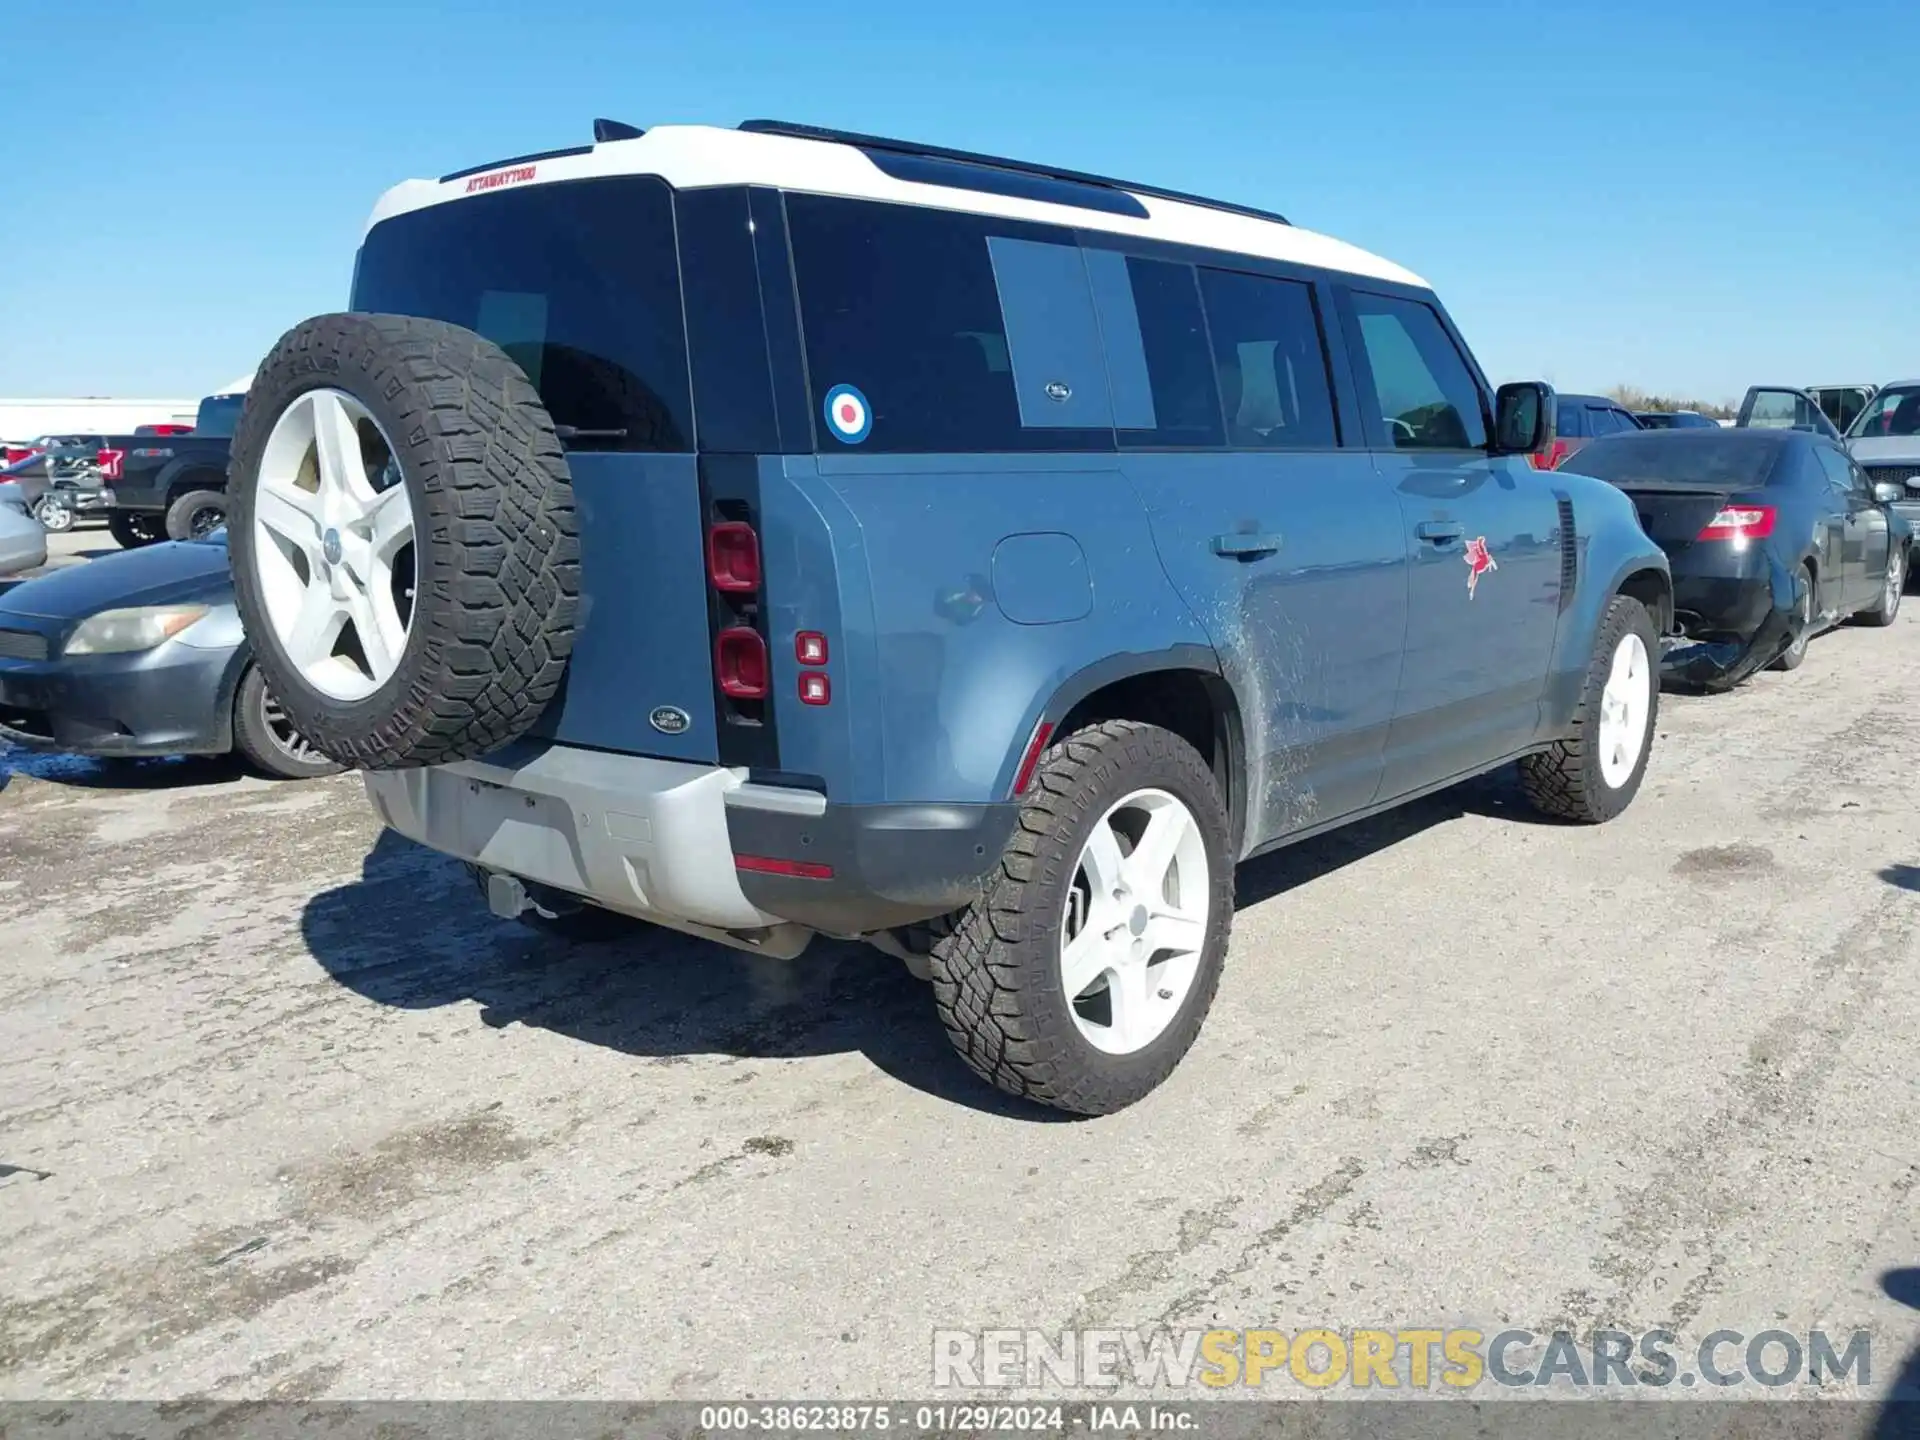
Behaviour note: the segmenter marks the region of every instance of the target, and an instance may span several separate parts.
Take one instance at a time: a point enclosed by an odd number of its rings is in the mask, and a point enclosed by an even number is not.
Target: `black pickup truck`
[[[225,493],[231,438],[245,398],[243,393],[207,396],[200,403],[192,431],[174,435],[136,434],[104,437],[99,455],[100,472],[111,496],[107,517],[112,536],[123,547],[132,548],[165,539],[182,540],[202,536],[225,522]]]

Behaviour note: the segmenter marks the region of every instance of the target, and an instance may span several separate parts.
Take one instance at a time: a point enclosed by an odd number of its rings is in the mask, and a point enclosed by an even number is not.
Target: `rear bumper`
[[[1693,639],[1745,639],[1755,634],[1772,609],[1772,586],[1765,572],[1750,577],[1730,578],[1695,576],[1676,573],[1673,578],[1676,624],[1684,634]]]
[[[812,932],[852,936],[928,918],[965,905],[997,862],[1016,815],[1015,805],[834,807],[816,792],[750,783],[741,770],[525,741],[485,760],[364,775],[369,797],[384,823],[415,841],[474,864],[669,926],[780,953],[796,953]],[[789,873],[740,869],[736,856]]]

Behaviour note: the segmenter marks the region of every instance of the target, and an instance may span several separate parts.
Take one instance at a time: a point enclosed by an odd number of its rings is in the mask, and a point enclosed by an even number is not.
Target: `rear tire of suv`
[[[1658,636],[1653,618],[1645,606],[1630,596],[1615,594],[1603,615],[1570,734],[1543,752],[1523,757],[1519,766],[1524,794],[1536,811],[1553,818],[1588,824],[1607,822],[1625,810],[1638,792],[1650,757],[1657,720],[1659,695]]]
[[[165,538],[165,531],[156,518],[146,513],[122,510],[109,510],[107,517],[108,530],[112,537],[122,548],[133,549],[156,543]]]
[[[233,440],[228,496],[236,598],[258,662],[300,733],[336,760],[370,770],[468,760],[501,748],[530,730],[559,687],[574,641],[579,584],[576,518],[569,469],[553,423],[526,375],[498,346],[469,330],[425,318],[334,313],[306,320],[283,336],[257,372]]]
[[[1067,735],[1044,754],[1025,795],[1016,827],[984,894],[934,946],[929,961],[941,1023],[968,1066],[1006,1093],[1089,1116],[1117,1111],[1143,1098],[1167,1077],[1196,1038],[1218,986],[1233,914],[1233,867],[1227,811],[1210,768],[1190,744],[1166,730],[1133,721],[1107,721]]]
[[[167,538],[177,541],[200,539],[226,522],[227,498],[222,492],[208,490],[195,490],[182,495],[172,502],[167,511],[164,526]]]

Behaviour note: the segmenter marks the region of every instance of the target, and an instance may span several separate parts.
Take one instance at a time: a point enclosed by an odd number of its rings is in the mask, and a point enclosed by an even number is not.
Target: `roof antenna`
[[[636,139],[642,137],[645,133],[643,129],[620,121],[604,118],[596,118],[593,123],[593,135],[595,143],[602,143],[610,141]]]

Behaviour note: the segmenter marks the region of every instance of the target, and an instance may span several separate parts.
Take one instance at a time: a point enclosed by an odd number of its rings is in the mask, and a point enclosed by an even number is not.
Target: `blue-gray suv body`
[[[1551,389],[1489,386],[1432,290],[1398,266],[1262,213],[1083,174],[763,122],[732,131],[679,126],[396,187],[378,206],[358,258],[351,311],[296,326],[261,366],[235,440],[231,487],[235,584],[259,660],[303,735],[358,766],[387,825],[470,863],[495,910],[557,927],[627,915],[789,958],[817,934],[870,939],[931,979],[941,1018],[968,1063],[1007,1090],[1084,1113],[1118,1109],[1163,1080],[1198,1033],[1224,961],[1237,861],[1515,760],[1537,805],[1569,820],[1607,820],[1636,793],[1654,734],[1659,640],[1672,618],[1667,562],[1613,486],[1528,464],[1555,437]]]

